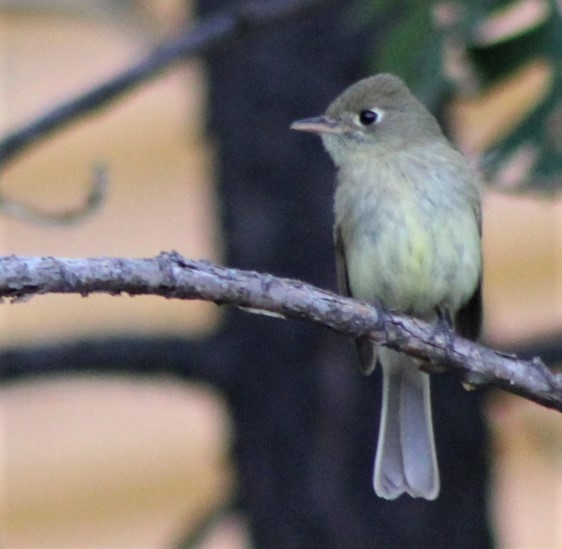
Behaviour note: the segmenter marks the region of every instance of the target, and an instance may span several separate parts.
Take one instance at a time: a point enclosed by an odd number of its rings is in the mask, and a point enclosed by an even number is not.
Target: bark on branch
[[[228,304],[243,307],[259,313],[316,322],[347,336],[365,336],[415,357],[429,359],[440,368],[457,372],[466,381],[473,385],[486,385],[499,387],[545,406],[562,412],[562,374],[552,373],[538,358],[528,361],[520,360],[515,356],[492,350],[458,337],[449,338],[435,333],[431,325],[409,317],[389,313],[381,309],[319,289],[300,281],[279,278],[266,274],[226,268],[204,261],[193,261],[173,252],[146,259],[102,258],[76,259],[8,256],[0,257],[0,296],[17,301],[25,297],[49,293],[77,293],[84,296],[94,293],[141,295],[158,295],[166,298],[209,300],[219,305]]]

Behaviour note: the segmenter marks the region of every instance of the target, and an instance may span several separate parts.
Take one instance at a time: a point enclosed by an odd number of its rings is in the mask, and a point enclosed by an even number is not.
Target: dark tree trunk
[[[491,546],[485,495],[488,470],[486,453],[487,437],[481,416],[479,394],[465,392],[453,377],[434,376],[434,415],[439,458],[442,474],[442,493],[434,503],[403,497],[391,503],[374,496],[371,479],[380,402],[380,373],[365,379],[359,375],[349,343],[342,338],[315,326],[258,317],[231,310],[215,339],[207,376],[227,393],[236,429],[234,457],[239,473],[239,502],[249,517],[256,548],[417,547],[479,548]],[[329,101],[355,80],[365,75],[365,56],[372,53],[378,29],[353,31],[347,2],[326,2],[326,6],[304,17],[273,28],[259,30],[244,39],[216,51],[206,59],[210,84],[209,129],[217,144],[217,178],[227,265],[299,278],[327,288],[336,288],[331,230],[334,170],[318,139],[288,131],[291,120],[323,112]],[[200,14],[206,14],[226,6],[222,0],[198,0]]]

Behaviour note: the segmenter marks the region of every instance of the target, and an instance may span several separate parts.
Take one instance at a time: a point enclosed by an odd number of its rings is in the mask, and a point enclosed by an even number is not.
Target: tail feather
[[[434,439],[431,409],[429,375],[418,370],[414,365],[411,358],[401,353],[382,347],[378,352],[383,371],[383,392],[381,418],[374,473],[374,486],[376,494],[386,499],[395,499],[404,493],[417,497],[433,500],[438,496],[440,485]]]

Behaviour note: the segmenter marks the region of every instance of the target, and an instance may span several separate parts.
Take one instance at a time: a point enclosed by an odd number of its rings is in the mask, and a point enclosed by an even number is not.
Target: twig
[[[56,226],[71,225],[82,221],[97,211],[104,201],[108,186],[107,170],[104,166],[98,165],[93,170],[90,188],[83,204],[76,208],[60,212],[46,212],[25,204],[13,200],[9,200],[0,195],[0,214],[9,216],[41,225]]]
[[[148,80],[156,77],[175,63],[206,51],[255,27],[264,26],[296,16],[306,10],[322,4],[321,0],[279,0],[275,2],[250,1],[203,19],[187,32],[162,44],[141,60],[108,80],[79,96],[58,105],[31,122],[15,130],[0,140],[0,172],[32,146],[48,138],[51,134],[67,125],[99,110],[133,90]],[[5,214],[31,222],[46,225],[66,225],[78,222],[97,210],[103,201],[106,188],[106,173],[98,170],[94,176],[94,183],[83,207],[75,210],[59,213],[48,213],[16,201],[10,200],[0,194],[0,214]]]
[[[95,293],[142,295],[157,295],[168,298],[209,300],[219,304],[230,304],[269,314],[315,322],[352,337],[366,336],[374,341],[402,351],[412,356],[429,360],[459,374],[472,385],[489,385],[499,387],[545,406],[562,412],[562,375],[553,373],[538,359],[527,361],[519,360],[514,356],[492,350],[455,336],[451,341],[440,341],[435,338],[432,326],[412,318],[388,313],[375,307],[321,290],[302,282],[274,277],[270,275],[225,268],[203,261],[193,261],[173,252],[146,259],[99,258],[83,259],[64,259],[48,257],[20,257],[12,256],[0,258],[0,297],[11,297],[16,301],[29,296],[48,293],[78,293],[84,296]]]
[[[123,96],[148,80],[156,77],[175,63],[205,52],[256,27],[267,26],[298,15],[304,11],[325,4],[327,0],[278,0],[265,2],[250,1],[210,16],[200,21],[189,31],[160,45],[140,61],[82,95],[60,104],[30,123],[10,133],[0,141],[0,170],[4,170],[7,165],[31,146],[45,139],[55,131],[92,113],[108,105],[113,101]]]

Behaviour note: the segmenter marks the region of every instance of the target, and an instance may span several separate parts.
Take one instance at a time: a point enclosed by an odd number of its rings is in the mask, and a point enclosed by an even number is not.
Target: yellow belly
[[[433,219],[428,219],[414,209],[410,212],[400,211],[401,224],[379,226],[376,232],[359,228],[346,243],[346,255],[350,288],[354,296],[367,301],[378,299],[388,308],[421,316],[433,315],[436,306],[448,306],[453,312],[469,299],[477,284],[480,268],[479,234],[473,216],[458,214],[452,217],[437,212]]]

